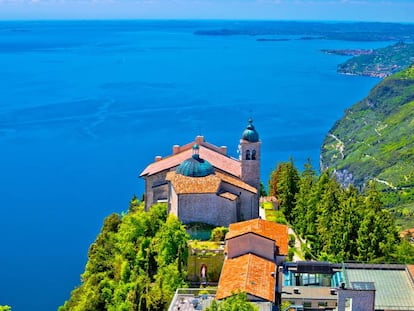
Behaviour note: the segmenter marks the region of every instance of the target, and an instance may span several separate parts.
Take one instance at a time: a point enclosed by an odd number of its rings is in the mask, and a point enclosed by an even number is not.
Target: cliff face
[[[372,89],[367,97],[347,110],[342,118],[333,127],[325,137],[321,151],[321,169],[331,168],[335,170],[339,181],[346,186],[352,183],[356,186],[362,187],[370,180],[376,181],[382,189],[389,191],[398,191],[406,196],[410,193],[412,201],[414,201],[414,65],[385,79]]]

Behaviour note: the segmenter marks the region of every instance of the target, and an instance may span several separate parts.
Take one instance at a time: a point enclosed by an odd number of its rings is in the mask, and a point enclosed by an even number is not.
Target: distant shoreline
[[[263,36],[267,35],[278,36],[282,35],[289,36],[298,36],[302,40],[312,40],[319,39],[349,41],[362,41],[366,42],[379,41],[387,41],[394,42],[402,40],[407,41],[414,41],[414,24],[390,23],[362,22],[311,22],[289,21],[240,21],[227,28],[215,28],[195,31],[194,35],[213,36],[235,36],[239,35],[254,36]],[[257,41],[284,41],[284,38],[261,38]]]

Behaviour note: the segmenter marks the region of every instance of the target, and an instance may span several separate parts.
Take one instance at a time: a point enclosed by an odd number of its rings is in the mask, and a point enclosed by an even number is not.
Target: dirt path
[[[302,253],[302,247],[301,249],[302,243],[306,243],[306,242],[301,240],[299,236],[297,235],[293,229],[294,228],[289,227],[288,230],[288,234],[293,234],[295,237],[295,248],[296,250],[294,254],[293,259],[294,262],[299,261],[303,261],[304,259],[304,257]]]

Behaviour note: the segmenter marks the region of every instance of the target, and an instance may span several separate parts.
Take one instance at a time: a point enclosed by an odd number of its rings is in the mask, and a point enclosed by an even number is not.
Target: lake
[[[139,173],[158,155],[167,156],[174,144],[186,144],[200,134],[215,145],[226,145],[231,155],[237,157],[237,145],[248,120],[251,116],[262,141],[262,180],[266,184],[271,170],[291,156],[300,169],[309,157],[317,169],[319,161],[319,149],[326,134],[346,108],[364,97],[379,79],[338,75],[335,67],[348,58],[343,56],[323,54],[320,49],[349,49],[384,47],[387,42],[360,42],[324,40],[300,40],[290,36],[287,41],[256,41],[256,36],[195,36],[194,31],[232,26],[237,22],[189,21],[72,21],[22,22],[0,22],[0,190],[0,304],[12,305],[13,311],[37,310],[42,311],[55,310],[69,298],[71,290],[80,283],[90,243],[94,241],[106,215],[127,211],[130,197],[143,194],[143,181],[138,178]]]

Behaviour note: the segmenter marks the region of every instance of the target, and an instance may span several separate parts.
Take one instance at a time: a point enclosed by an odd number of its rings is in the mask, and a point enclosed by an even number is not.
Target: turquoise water
[[[262,141],[262,178],[266,185],[270,171],[281,161],[287,161],[291,155],[300,168],[309,156],[317,168],[319,159],[319,150],[324,136],[345,109],[366,95],[377,79],[337,75],[335,67],[347,57],[322,54],[320,49],[367,48],[386,46],[384,42],[349,42],[318,40],[301,40],[257,42],[255,36],[196,36],[193,31],[228,26],[230,22],[171,22],[104,21],[100,22],[0,22],[0,213],[0,304],[11,304],[14,311],[35,310],[54,310],[68,298],[72,289],[79,284],[89,245],[95,238],[105,217],[111,213],[126,211],[132,195],[142,196],[143,182],[136,177],[156,155],[168,155],[173,144],[185,144],[201,133],[210,143],[228,146],[229,153],[236,157],[237,143],[251,115]]]

